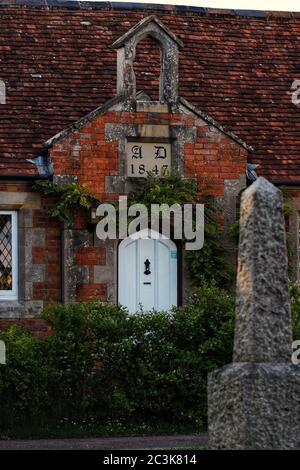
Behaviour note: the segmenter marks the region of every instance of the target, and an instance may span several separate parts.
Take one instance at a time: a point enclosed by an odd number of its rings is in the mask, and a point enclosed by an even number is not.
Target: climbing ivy
[[[128,205],[137,203],[144,204],[149,211],[152,204],[166,204],[170,205],[188,203],[186,202],[195,203],[198,199],[198,193],[197,182],[193,179],[185,179],[177,175],[169,174],[162,178],[151,173],[148,173],[147,177],[140,180],[133,191],[129,194],[128,201]]]
[[[33,189],[45,195],[54,196],[55,200],[54,204],[49,211],[49,215],[62,221],[71,221],[73,210],[77,208],[89,209],[94,205],[99,205],[99,198],[91,192],[86,186],[73,182],[62,184],[57,184],[52,181],[48,180],[46,181],[38,181],[33,185]]]
[[[219,220],[219,208],[215,203],[213,197],[208,194],[208,189],[199,187],[196,180],[190,179],[185,179],[178,175],[170,174],[162,178],[149,173],[147,178],[141,179],[128,196],[128,206],[137,203],[145,205],[150,213],[151,204],[166,204],[170,205],[188,203],[195,204],[200,202],[205,204],[204,246],[201,250],[186,252],[185,260],[187,268],[195,285],[200,286],[208,283],[223,287],[229,286],[233,275],[233,271],[231,262],[223,247],[222,239],[222,232]],[[62,221],[70,221],[75,208],[83,208],[88,209],[93,205],[99,205],[99,199],[86,187],[73,182],[61,185],[48,180],[35,183],[34,189],[45,195],[55,196],[55,202],[48,214]]]
[[[232,263],[228,255],[223,248],[223,240],[222,231],[220,225],[220,211],[212,196],[208,193],[209,189],[206,187],[200,188],[195,179],[185,179],[180,176],[170,174],[162,178],[155,176],[150,173],[147,178],[139,182],[135,190],[130,193],[128,199],[128,205],[137,203],[144,204],[149,211],[151,204],[177,204],[190,203],[195,204],[200,202],[205,204],[204,247],[200,250],[186,252],[185,261],[193,283],[198,286],[206,285],[208,283],[223,287],[229,287],[233,278],[233,270]]]

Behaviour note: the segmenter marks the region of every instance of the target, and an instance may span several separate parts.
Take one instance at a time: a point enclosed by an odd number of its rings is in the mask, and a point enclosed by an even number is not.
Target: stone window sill
[[[25,305],[19,301],[13,300],[2,300],[1,298],[0,305],[0,318],[4,319],[18,318],[23,315],[24,315],[26,308],[25,310]]]

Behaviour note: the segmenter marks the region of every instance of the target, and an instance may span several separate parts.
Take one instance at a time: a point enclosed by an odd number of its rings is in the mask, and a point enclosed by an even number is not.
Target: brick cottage
[[[122,302],[132,310],[145,300],[148,307],[165,308],[181,301],[189,279],[185,272],[184,251],[180,244],[160,239],[145,247],[140,240],[134,242],[111,240],[104,242],[96,238],[89,211],[75,211],[73,223],[62,223],[50,217],[48,212],[53,200],[34,191],[31,186],[37,179],[48,178],[57,183],[76,181],[92,190],[103,202],[129,193],[136,176],[145,176],[148,167],[131,161],[135,147],[161,148],[168,153],[166,168],[206,185],[223,206],[225,232],[236,219],[240,193],[246,186],[251,164],[258,164],[256,172],[280,186],[285,186],[291,197],[291,209],[287,226],[293,252],[295,272],[298,277],[299,255],[300,166],[300,110],[292,99],[292,86],[300,75],[300,14],[206,9],[202,8],[122,3],[35,0],[0,0],[0,273],[0,323],[3,327],[11,322],[26,322],[36,333],[42,333],[45,327],[39,316],[41,309],[50,302],[86,301],[96,297],[103,301]],[[154,272],[150,282],[143,282],[144,257],[150,258]],[[236,250],[228,238],[227,250]]]

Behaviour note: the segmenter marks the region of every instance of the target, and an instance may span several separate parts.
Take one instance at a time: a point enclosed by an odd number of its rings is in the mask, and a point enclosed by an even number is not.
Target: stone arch
[[[159,101],[166,103],[176,103],[178,98],[178,63],[179,49],[182,45],[181,41],[170,31],[153,15],[144,19],[126,33],[120,38],[114,42],[113,46],[117,51],[117,90],[119,94],[123,94],[127,100],[130,108],[130,102],[135,101],[136,93],[136,79],[133,67],[133,63],[136,55],[136,50],[137,44],[147,36],[153,37],[160,44],[161,52],[161,67],[159,91]]]

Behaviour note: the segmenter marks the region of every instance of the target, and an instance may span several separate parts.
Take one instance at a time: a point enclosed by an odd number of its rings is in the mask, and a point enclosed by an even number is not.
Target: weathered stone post
[[[287,269],[287,256],[281,191],[263,178],[259,178],[243,194],[241,204],[240,233],[237,290],[236,318],[233,363],[211,373],[208,382],[208,412],[210,449],[300,449],[300,367],[291,364],[292,341]]]

